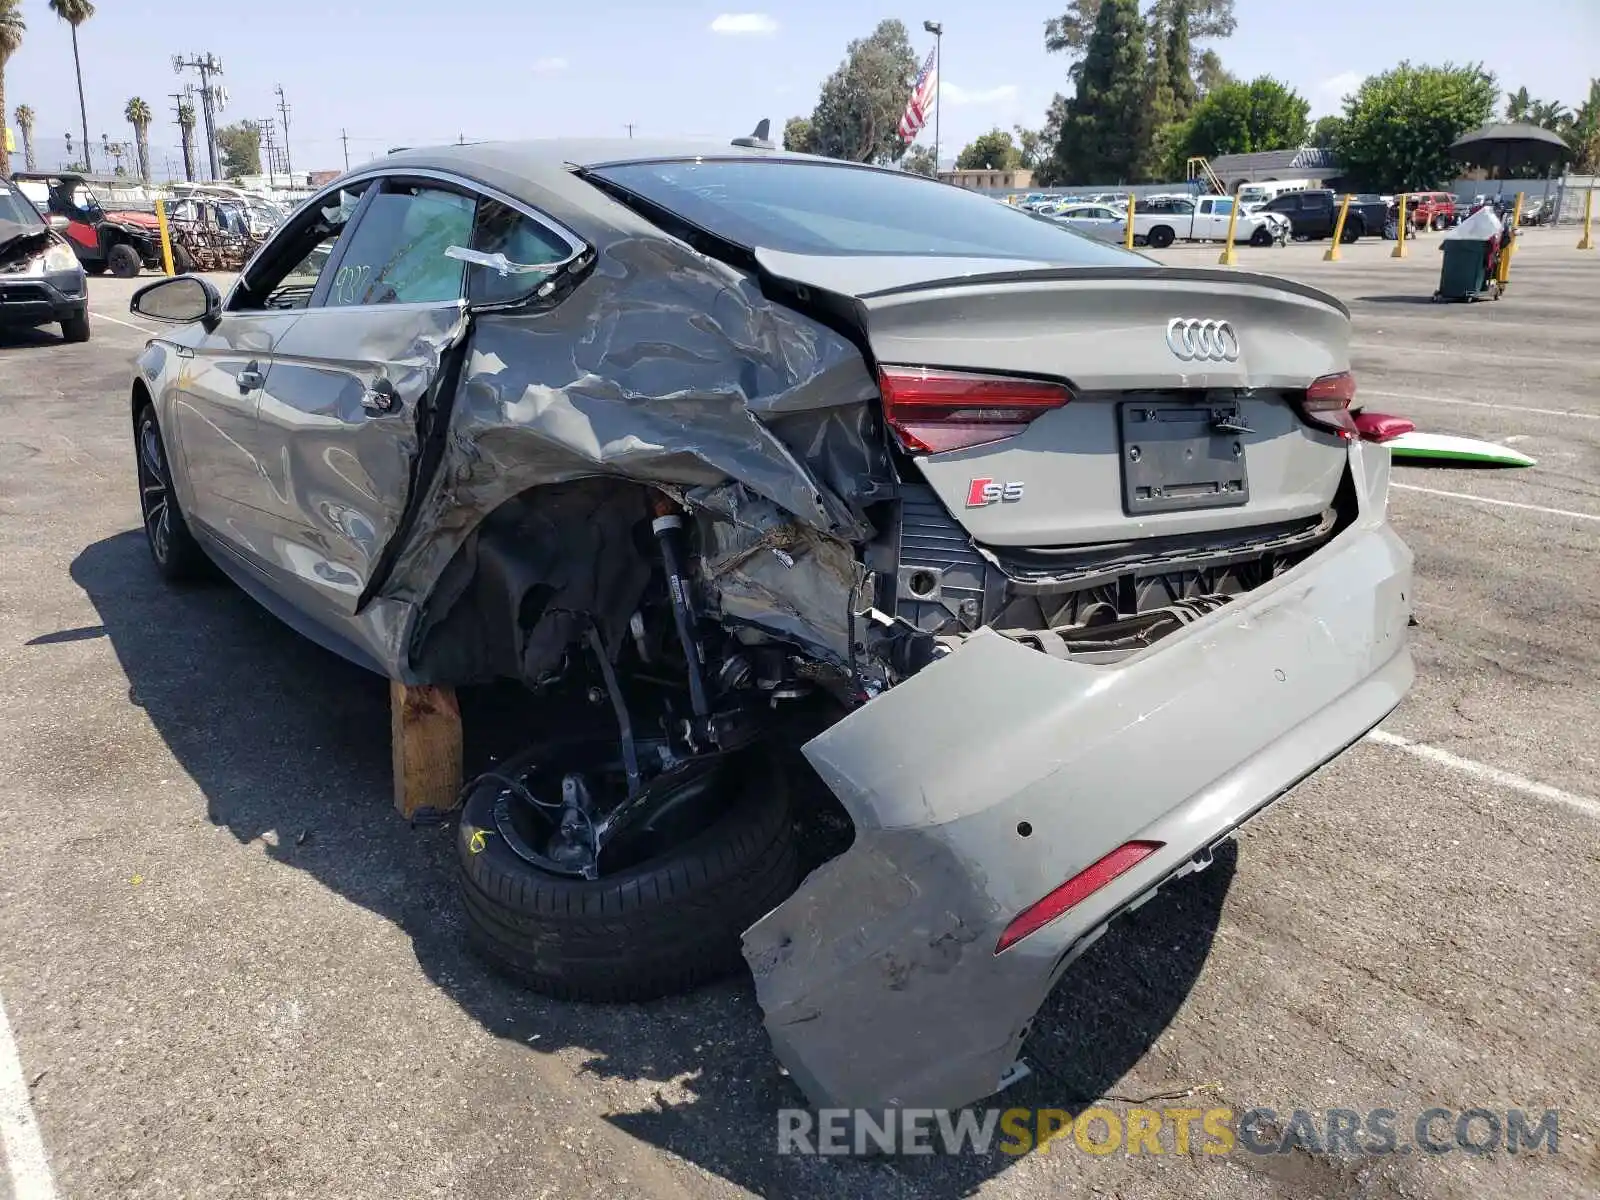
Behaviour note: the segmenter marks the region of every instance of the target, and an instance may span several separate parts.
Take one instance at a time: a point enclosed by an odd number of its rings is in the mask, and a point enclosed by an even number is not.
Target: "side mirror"
[[[47,225],[53,230],[60,232],[65,232],[70,226],[70,221],[63,215],[56,213],[50,213],[46,218]]]
[[[130,300],[130,313],[161,321],[178,324],[202,321],[210,325],[220,316],[221,296],[215,286],[205,279],[190,274],[160,280],[139,289]]]

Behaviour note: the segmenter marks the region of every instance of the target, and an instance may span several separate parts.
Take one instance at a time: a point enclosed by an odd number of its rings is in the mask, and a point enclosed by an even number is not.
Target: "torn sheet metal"
[[[835,724],[805,747],[805,755],[846,809],[857,831],[851,848],[813,873],[793,896],[745,933],[744,949],[776,1051],[813,1103],[822,1106],[959,1107],[994,1092],[1019,1054],[1033,1016],[1067,965],[1117,910],[1166,878],[1371,728],[1399,702],[1413,674],[1406,640],[1412,559],[1364,488],[1363,517],[1306,564],[1113,667],[1091,667],[1052,657],[987,630]],[[1013,918],[1107,853],[1133,839],[1160,841],[1162,848],[1058,919],[997,955],[998,937]]]
[[[737,272],[668,241],[640,238],[614,242],[589,276],[556,306],[475,315],[439,461],[381,595],[385,602],[416,605],[427,599],[450,561],[489,513],[529,488],[600,474],[664,486],[680,494],[736,482],[793,520],[840,544],[861,542],[872,533],[861,512],[863,477],[874,471],[869,452],[847,445],[864,426],[876,390],[860,354],[844,336],[768,300]]]

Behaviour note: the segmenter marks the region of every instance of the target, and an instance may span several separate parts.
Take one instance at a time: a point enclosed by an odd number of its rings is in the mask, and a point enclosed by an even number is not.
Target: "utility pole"
[[[628,131],[628,136],[631,141],[633,138],[633,132],[635,128],[635,123],[626,123],[625,127]]]
[[[346,172],[350,169],[349,153],[348,148],[348,135],[346,130],[341,129],[341,140],[343,144],[344,163]]]
[[[264,165],[269,189],[275,186],[274,173],[274,157],[276,149],[274,122],[269,119],[265,121],[256,121],[248,123],[258,135],[260,156]]]
[[[923,28],[935,36],[935,145],[934,149],[935,159],[935,178],[937,179],[940,167],[939,159],[940,147],[940,101],[942,93],[942,22],[926,20]]]
[[[201,83],[200,91],[204,118],[211,178],[215,180],[221,178],[217,148],[215,122],[215,111],[226,103],[226,95],[220,86],[213,84],[212,79],[223,74],[221,60],[208,51],[203,56],[197,55],[187,60],[181,55],[174,55],[172,61],[175,73],[180,73],[187,68],[199,73]]]
[[[175,124],[179,126],[185,180],[191,183],[194,179],[194,165],[192,159],[192,126],[187,128],[183,124],[182,111],[186,104],[192,100],[194,92],[193,85],[186,85],[182,92],[168,95],[175,101],[174,112]]]
[[[280,115],[283,132],[283,149],[285,172],[290,176],[289,185],[293,187],[293,180],[292,157],[289,144],[290,140],[289,132],[291,107],[286,103],[284,91],[281,84],[275,87],[275,91],[278,98],[278,111]]]

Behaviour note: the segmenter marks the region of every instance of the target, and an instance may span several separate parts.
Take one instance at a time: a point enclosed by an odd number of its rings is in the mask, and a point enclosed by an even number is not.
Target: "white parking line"
[[[1463,500],[1486,505],[1504,507],[1590,521],[1600,521],[1600,515],[1478,496],[1470,494],[1392,482],[1390,486],[1394,489]]]
[[[1409,739],[1378,728],[1367,735],[1368,740],[1397,749],[1414,756],[1527,795],[1565,806],[1594,819],[1600,819],[1600,800],[1567,792],[1488,765],[1458,756],[1448,751]]]
[[[91,310],[89,310],[91,316],[97,319],[108,321],[114,324],[146,334],[153,334],[157,330]]]
[[[1360,392],[1361,397],[1372,396],[1389,399],[1425,403],[1432,403],[1512,411],[1574,419],[1600,420],[1600,414],[1480,401],[1469,400],[1457,398],[1392,392],[1362,388]]]
[[[55,1200],[56,1194],[13,1036],[3,1006],[0,1002],[0,1148],[3,1152],[3,1166],[9,1169],[13,1200]]]
[[[1356,342],[1352,341],[1351,350],[1374,351],[1396,351],[1409,356],[1421,353],[1459,357],[1466,355],[1474,355],[1493,358],[1495,362],[1512,362],[1546,366],[1554,365],[1550,356],[1520,355],[1503,353],[1493,344],[1477,346],[1469,345],[1448,348],[1422,347],[1397,342],[1393,345],[1371,342]]]

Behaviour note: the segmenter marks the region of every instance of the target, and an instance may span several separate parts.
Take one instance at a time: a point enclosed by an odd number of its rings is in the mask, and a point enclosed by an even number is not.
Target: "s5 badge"
[[[1023,498],[1025,483],[1021,481],[999,482],[991,478],[975,478],[970,480],[966,501],[966,508],[981,507],[1003,502],[1007,503],[1019,501]]]

